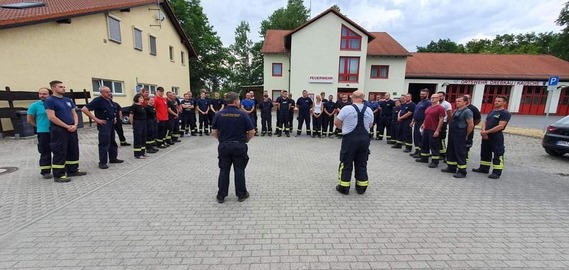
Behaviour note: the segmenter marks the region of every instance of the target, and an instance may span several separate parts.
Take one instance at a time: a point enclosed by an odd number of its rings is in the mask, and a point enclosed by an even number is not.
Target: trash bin
[[[15,139],[19,139],[21,137],[27,137],[34,136],[35,134],[35,129],[32,125],[27,122],[27,111],[23,110],[21,111],[17,111],[16,114],[17,118],[14,124],[14,129]]]
[[[77,127],[79,128],[83,128],[84,127],[83,118],[83,114],[80,108],[79,107],[75,107],[75,110],[77,114],[78,118],[78,123]]]

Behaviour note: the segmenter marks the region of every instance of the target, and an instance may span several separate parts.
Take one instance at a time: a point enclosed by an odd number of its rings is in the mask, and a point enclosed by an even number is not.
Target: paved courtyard
[[[86,177],[75,177],[71,183],[64,184],[42,179],[36,170],[38,157],[34,139],[0,139],[0,167],[18,167],[18,171],[0,175],[0,269],[341,269],[424,268],[569,268],[569,176],[569,156],[554,158],[545,154],[538,139],[514,135],[506,135],[506,167],[502,178],[496,181],[470,171],[466,179],[458,179],[415,162],[406,154],[391,148],[382,141],[373,141],[369,163],[370,186],[364,195],[351,194],[345,197],[335,191],[340,139],[256,137],[249,145],[250,161],[246,174],[251,197],[240,204],[235,196],[229,196],[223,205],[215,201],[217,178],[216,140],[210,137],[191,137],[144,160],[134,160],[130,147],[120,147],[119,156],[127,161],[105,170],[97,169],[96,130],[92,128],[80,129],[81,169],[90,172]],[[474,146],[469,169],[478,165],[478,147]],[[132,131],[127,126],[125,133],[131,142]]]

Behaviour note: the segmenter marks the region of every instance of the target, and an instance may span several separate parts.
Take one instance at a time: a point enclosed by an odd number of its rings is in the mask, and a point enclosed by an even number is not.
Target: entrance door
[[[459,97],[461,97],[467,94],[472,96],[474,85],[452,84],[451,84],[447,86],[446,91],[446,98],[448,102],[452,104],[452,110],[454,110],[456,106],[455,100]]]
[[[556,115],[563,116],[569,115],[569,87],[567,87],[562,89],[561,90],[558,106]]]
[[[486,114],[490,112],[493,108],[493,103],[495,98],[500,95],[505,96],[510,100],[511,86],[505,85],[486,85],[484,91],[483,101],[482,103],[481,110],[480,110],[482,114]]]
[[[345,94],[349,97],[347,98],[350,99],[353,92],[357,90],[357,88],[338,88],[337,91],[337,100],[341,100],[341,96],[344,94]]]
[[[437,84],[423,84],[415,83],[411,83],[410,82],[408,91],[412,96],[412,101],[416,103],[420,102],[420,90],[425,88],[429,89],[429,97],[431,96],[430,95],[436,92],[436,90]]]
[[[542,86],[524,86],[522,96],[519,113],[529,115],[541,115],[545,113],[545,110],[547,98],[547,94],[546,87]]]

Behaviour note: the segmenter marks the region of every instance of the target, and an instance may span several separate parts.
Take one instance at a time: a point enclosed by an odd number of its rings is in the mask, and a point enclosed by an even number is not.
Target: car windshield
[[[567,116],[563,118],[554,123],[554,125],[558,126],[559,125],[569,126],[569,116]]]

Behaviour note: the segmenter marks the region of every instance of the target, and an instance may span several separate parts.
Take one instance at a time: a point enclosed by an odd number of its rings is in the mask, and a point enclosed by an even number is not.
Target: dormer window
[[[361,41],[362,37],[352,30],[347,27],[343,25],[342,24],[341,35],[341,50],[354,50],[358,51],[361,50]]]

